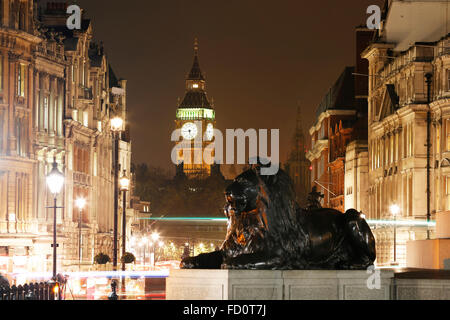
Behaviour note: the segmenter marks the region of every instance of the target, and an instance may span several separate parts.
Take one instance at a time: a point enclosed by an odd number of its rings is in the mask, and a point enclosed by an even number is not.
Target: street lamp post
[[[430,178],[431,174],[430,172],[431,168],[430,164],[431,160],[431,131],[430,133],[431,127],[431,90],[432,78],[433,76],[430,72],[425,75],[427,87],[427,106],[428,104],[427,113],[427,145],[426,143],[427,149],[427,187],[426,191],[427,195],[427,240],[430,240],[430,232],[429,225],[431,218],[431,189]]]
[[[398,215],[400,211],[400,207],[398,205],[394,204],[390,206],[390,211],[391,213],[394,217],[394,260],[393,264],[395,265],[397,264],[396,257],[396,242],[397,224],[397,215]]]
[[[153,240],[154,246],[152,247],[153,259],[153,263],[151,267],[153,267],[154,269],[156,257],[156,246],[160,237],[160,236],[157,232],[153,232],[151,236],[152,240]]]
[[[79,233],[78,241],[79,251],[79,271],[81,271],[81,259],[82,261],[81,254],[81,237],[82,233],[81,229],[82,223],[82,211],[86,204],[86,199],[81,197],[75,201],[75,203],[79,210],[79,217],[78,221]]]
[[[114,228],[113,251],[113,270],[117,272],[117,262],[118,240],[118,200],[119,188],[118,184],[119,164],[119,142],[120,134],[123,129],[123,121],[120,117],[116,117],[111,120],[111,130],[113,134],[114,142]]]
[[[123,193],[122,200],[123,200],[122,205],[122,271],[125,271],[126,267],[125,261],[126,245],[126,208],[127,204],[126,199],[126,193],[129,189],[129,185],[130,181],[128,177],[126,176],[126,172],[124,171],[123,175],[120,180],[120,188]],[[123,276],[122,279],[122,291],[124,294],[126,290],[125,283],[125,276]]]
[[[49,174],[47,175],[46,179],[47,185],[53,195],[54,204],[52,208],[54,209],[53,230],[53,280],[56,281],[57,279],[57,275],[56,271],[57,267],[57,241],[56,237],[57,225],[57,196],[61,191],[64,184],[64,175],[58,170],[58,166],[55,159],[53,163],[53,167]]]
[[[122,258],[125,256],[126,250],[126,197],[126,193],[129,189],[130,180],[129,179],[126,175],[125,170],[124,173],[120,180],[120,188],[123,193],[122,214]],[[122,271],[125,271],[125,261],[122,259]]]

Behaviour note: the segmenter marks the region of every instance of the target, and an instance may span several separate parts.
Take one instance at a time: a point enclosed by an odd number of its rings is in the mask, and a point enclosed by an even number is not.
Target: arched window
[[[26,141],[27,133],[27,127],[24,122],[24,118],[17,118],[16,121],[16,128],[15,132],[16,136],[16,150],[18,155],[24,157],[27,155]]]

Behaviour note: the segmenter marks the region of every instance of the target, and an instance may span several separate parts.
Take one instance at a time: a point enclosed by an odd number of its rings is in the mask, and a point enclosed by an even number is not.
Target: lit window
[[[88,127],[89,123],[88,118],[88,113],[89,112],[85,111],[83,113],[83,126]]]
[[[78,121],[78,109],[77,111],[76,109],[72,111],[72,117],[74,121]]]
[[[49,126],[49,101],[48,97],[44,97],[44,129],[48,130]]]
[[[193,88],[197,89],[199,86],[198,84],[193,84]]]
[[[22,64],[19,65],[18,76],[18,96],[23,97],[25,97],[25,86],[26,70],[26,66]]]
[[[447,71],[447,91],[450,91],[450,69],[445,70]]]
[[[447,151],[450,151],[450,119],[447,119],[446,122],[446,128],[447,144]]]
[[[440,154],[440,142],[441,144],[440,135],[440,128],[438,125],[436,128],[436,154]]]

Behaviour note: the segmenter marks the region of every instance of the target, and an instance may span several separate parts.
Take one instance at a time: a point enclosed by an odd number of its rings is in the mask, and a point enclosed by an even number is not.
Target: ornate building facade
[[[450,20],[440,15],[446,4],[438,1],[404,3],[400,1],[388,1],[386,7],[389,11],[375,40],[362,54],[369,62],[369,199],[369,218],[379,220],[403,220],[406,226],[397,228],[397,261],[401,264],[406,263],[406,241],[425,239],[427,235],[427,228],[414,225],[427,220],[427,199],[429,195],[431,220],[435,218],[435,213],[450,210],[449,156],[450,148],[450,57],[449,53],[450,41],[446,26]],[[380,226],[375,231],[379,264],[390,264],[393,260],[393,228]],[[412,24],[414,29],[405,33],[399,32],[405,28],[404,19],[408,21],[414,17],[421,17]],[[389,207],[394,204],[400,207],[399,217],[393,217]],[[426,77],[427,73],[432,76],[429,96]],[[427,135],[427,118],[430,113],[430,131]],[[419,14],[425,10],[429,13],[426,17]],[[428,227],[433,238],[433,229]],[[427,159],[431,165],[428,171]],[[430,16],[435,18],[428,22]]]
[[[2,103],[0,107],[0,212],[0,271],[9,272],[20,270],[33,271],[51,270],[53,211],[48,208],[52,202],[45,179],[55,159],[59,169],[65,176],[65,186],[58,199],[57,222],[58,244],[58,270],[78,270],[80,251],[82,263],[90,268],[95,254],[102,252],[112,255],[113,201],[113,147],[110,121],[113,116],[121,116],[126,122],[126,81],[116,79],[102,46],[93,42],[93,33],[91,21],[83,18],[81,30],[69,30],[66,26],[66,5],[61,3],[49,3],[44,7],[40,7],[33,1],[12,1],[1,1],[1,23],[0,32],[2,36],[0,74]],[[131,148],[128,130],[121,135],[119,156],[121,169],[130,174]],[[73,202],[80,197],[86,198],[88,205],[80,212]],[[77,236],[81,227],[81,239]]]
[[[363,190],[364,185],[357,182],[365,177],[358,177],[361,171],[357,164],[365,161],[359,158],[368,155],[361,151],[367,143],[367,77],[368,63],[361,58],[360,54],[370,42],[374,34],[371,30],[358,26],[355,31],[355,41],[356,47],[355,66],[346,67],[336,82],[329,90],[323,99],[317,111],[318,122],[310,130],[312,146],[307,155],[312,165],[311,184],[324,194],[323,206],[336,209],[342,212],[352,208],[359,210],[365,209],[360,205],[366,202],[367,189]],[[347,159],[347,152],[352,154],[351,158]],[[350,144],[353,151],[348,150]]]
[[[322,204],[325,207],[334,208],[342,211],[344,206],[344,167],[343,158],[345,154],[345,147],[350,140],[350,136],[353,131],[352,125],[356,120],[358,112],[354,105],[354,98],[353,93],[354,79],[352,74],[354,71],[354,67],[347,67],[336,82],[330,89],[323,99],[317,111],[318,120],[314,126],[309,131],[311,138],[311,150],[307,153],[307,157],[312,166],[311,179],[311,187],[317,187],[318,191],[325,195]]]

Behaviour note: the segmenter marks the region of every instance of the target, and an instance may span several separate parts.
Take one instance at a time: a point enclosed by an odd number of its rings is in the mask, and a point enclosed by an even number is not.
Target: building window
[[[85,84],[85,70],[83,61],[80,65],[80,76],[81,84],[84,88]]]
[[[395,141],[394,145],[395,151],[395,161],[397,162],[399,159],[399,134],[398,131],[395,135]]]
[[[450,151],[450,119],[447,119],[446,122],[446,151]]]
[[[384,139],[383,138],[383,142],[385,150],[384,157],[385,155],[384,161],[384,165],[387,166],[389,165],[389,150],[390,144],[388,139],[390,139],[389,137]]]
[[[23,97],[25,97],[25,91],[26,73],[26,66],[23,64],[19,64],[18,77],[18,96]]]
[[[389,147],[390,151],[389,151],[391,154],[391,163],[394,163],[395,159],[394,161],[394,136],[392,133],[390,137],[389,136],[390,149]]]
[[[89,116],[88,111],[84,111],[83,114],[83,126],[88,127],[89,125]]]
[[[407,156],[410,157],[413,155],[413,133],[412,126],[410,123],[407,128]]]
[[[435,209],[436,211],[440,211],[440,205],[439,201],[440,197],[440,180],[438,175],[435,180]]]
[[[446,183],[446,210],[450,210],[450,177],[446,177],[445,179]]]
[[[439,155],[440,153],[440,128],[438,124],[436,127],[436,154]]]
[[[407,158],[407,145],[408,129],[408,125],[406,125],[403,131],[403,158]]]
[[[28,126],[24,125],[24,120],[20,118],[16,119],[16,128],[15,132],[16,136],[16,147],[17,155],[25,157],[27,153],[26,146],[27,127]]]
[[[74,121],[78,121],[78,109],[77,111],[76,109],[72,111],[72,117]]]
[[[49,126],[49,101],[48,97],[44,97],[44,129],[47,130],[48,130]]]
[[[100,132],[102,132],[102,123],[103,122],[99,121],[97,123],[97,130]]]
[[[54,99],[53,116],[52,122],[53,126],[52,131],[56,133],[57,133],[58,129],[58,98],[56,98]]]
[[[447,91],[450,91],[450,69],[448,69],[446,70],[447,74]]]

